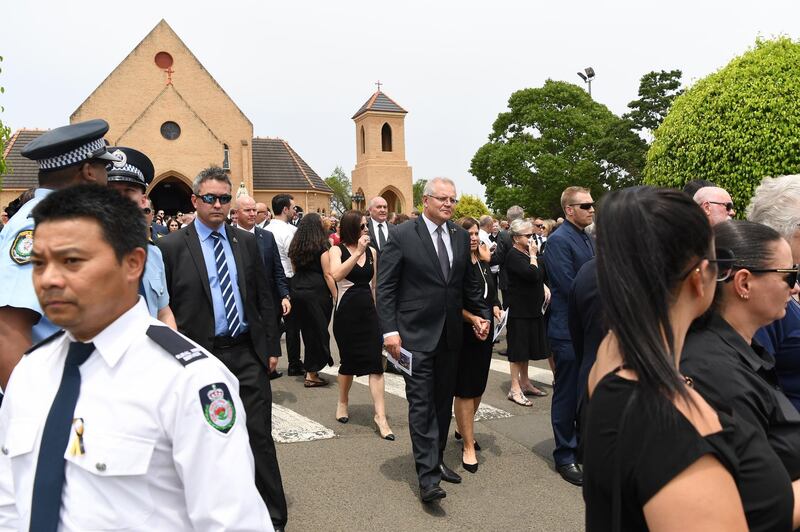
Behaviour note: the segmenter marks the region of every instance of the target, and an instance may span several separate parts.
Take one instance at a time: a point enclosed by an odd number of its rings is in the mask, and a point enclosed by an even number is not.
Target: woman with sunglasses
[[[792,259],[794,263],[800,263],[800,189],[800,175],[789,175],[776,178],[765,178],[755,192],[747,211],[747,216],[750,221],[764,224],[778,231],[789,243],[792,250]],[[758,331],[754,336],[755,340],[775,357],[777,376],[782,389],[798,411],[800,411],[800,302],[795,294],[787,306],[785,317],[772,323]]]
[[[800,479],[800,414],[780,389],[775,370],[775,359],[752,339],[758,329],[784,316],[787,303],[797,291],[797,266],[793,264],[790,246],[776,231],[766,226],[748,221],[732,220],[715,226],[715,232],[719,270],[717,291],[712,311],[694,325],[686,340],[681,367],[682,372],[694,381],[695,388],[713,405],[731,407],[737,416],[757,428],[780,459],[792,480]]]
[[[583,434],[584,460],[584,494],[587,530],[669,530],[696,531],[791,530],[800,521],[793,509],[793,487],[782,465],[758,432],[747,423],[740,423],[722,410],[716,411],[678,370],[686,334],[693,320],[705,313],[713,300],[717,275],[711,226],[699,206],[679,190],[635,187],[606,194],[597,223],[597,277],[609,333],[601,344],[588,383],[589,399]]]
[[[477,472],[478,464],[476,453],[480,448],[474,438],[474,419],[481,402],[482,396],[486,388],[492,355],[493,340],[490,336],[482,340],[475,337],[475,328],[479,327],[482,318],[464,309],[462,315],[464,322],[462,337],[463,341],[459,360],[454,399],[454,411],[457,427],[455,434],[456,440],[462,440],[462,467],[471,473]],[[487,307],[492,309],[492,318],[489,331],[493,331],[494,321],[502,317],[501,305],[498,299],[496,283],[489,267],[491,255],[487,246],[479,237],[479,222],[473,218],[467,217],[459,220],[457,224],[466,229],[470,236],[471,266],[477,270],[477,278],[482,279],[483,297]]]
[[[539,266],[537,242],[533,238],[533,225],[529,220],[519,219],[512,222],[510,229],[513,246],[506,256],[503,267],[507,272],[508,288],[505,292],[509,315],[507,325],[507,354],[510,365],[511,383],[507,399],[519,405],[529,407],[533,404],[525,395],[546,396],[546,392],[533,385],[528,376],[528,365],[530,360],[544,360],[548,355],[545,326],[543,315],[546,303],[543,268]]]
[[[343,215],[340,222],[341,244],[330,249],[331,273],[336,282],[338,296],[334,318],[333,331],[339,350],[340,364],[338,377],[339,397],[336,412],[336,420],[346,424],[349,420],[348,407],[350,390],[354,376],[369,375],[369,388],[373,401],[375,414],[373,420],[382,439],[393,441],[395,437],[388,424],[385,413],[382,341],[375,304],[376,268],[377,256],[375,250],[369,245],[370,239],[366,217],[360,211],[350,210]]]

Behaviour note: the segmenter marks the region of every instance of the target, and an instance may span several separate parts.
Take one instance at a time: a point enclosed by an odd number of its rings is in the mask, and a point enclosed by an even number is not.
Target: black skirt
[[[530,360],[542,360],[549,356],[544,318],[513,318],[513,310],[507,322],[507,354],[509,362],[526,362]]]

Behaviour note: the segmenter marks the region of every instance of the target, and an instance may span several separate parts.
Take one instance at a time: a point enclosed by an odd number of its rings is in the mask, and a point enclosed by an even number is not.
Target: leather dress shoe
[[[437,485],[436,485],[425,488],[420,486],[420,499],[425,503],[429,503],[439,499],[446,498],[446,491]]]
[[[565,481],[577,486],[582,486],[583,482],[583,474],[578,465],[574,463],[568,463],[556,467],[556,470]]]
[[[277,371],[274,371],[269,374],[269,378],[270,380],[274,380],[283,376],[283,373],[279,371],[275,370]]]
[[[443,463],[439,464],[439,468],[441,475],[441,479],[446,482],[457,484],[462,482],[462,478],[455,472],[449,468]]]
[[[282,526],[274,526],[274,531],[277,532],[284,532],[285,528]]]
[[[287,371],[288,376],[301,376],[305,375],[305,371],[303,367],[298,367],[290,366]]]

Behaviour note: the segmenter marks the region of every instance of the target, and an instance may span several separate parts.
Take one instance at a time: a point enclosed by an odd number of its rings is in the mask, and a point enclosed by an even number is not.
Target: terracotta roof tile
[[[289,145],[286,141],[276,138],[254,138],[252,147],[253,157],[253,187],[257,190],[301,190],[310,189],[325,193],[333,192],[316,173]]]
[[[36,162],[22,156],[20,152],[26,145],[46,132],[46,130],[21,129],[15,132],[10,139],[6,149],[5,158],[8,168],[8,173],[1,175],[3,189],[25,189],[38,187],[38,166]]]
[[[353,119],[368,111],[389,112],[401,113],[406,114],[407,112],[394,101],[381,91],[376,91],[370,98],[357,112],[352,118]]]

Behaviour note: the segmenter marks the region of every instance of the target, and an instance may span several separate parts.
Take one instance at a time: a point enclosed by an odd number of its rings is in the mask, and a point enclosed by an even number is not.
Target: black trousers
[[[293,309],[288,315],[283,317],[286,337],[286,345],[289,368],[303,368],[300,354],[301,350],[300,329],[296,318],[296,314]]]
[[[420,486],[424,488],[439,484],[442,476],[437,466],[441,463],[448,436],[452,413],[452,408],[458,365],[458,350],[447,350],[446,331],[443,331],[436,349],[431,352],[413,352],[412,377],[404,373],[409,409],[409,427],[415,464]]]
[[[231,347],[213,349],[214,353],[237,378],[239,382],[239,393],[244,406],[247,419],[246,423],[255,464],[255,481],[257,489],[265,502],[274,526],[285,526],[287,519],[287,506],[273,438],[271,433],[272,421],[272,392],[266,368],[259,360],[250,342]]]

